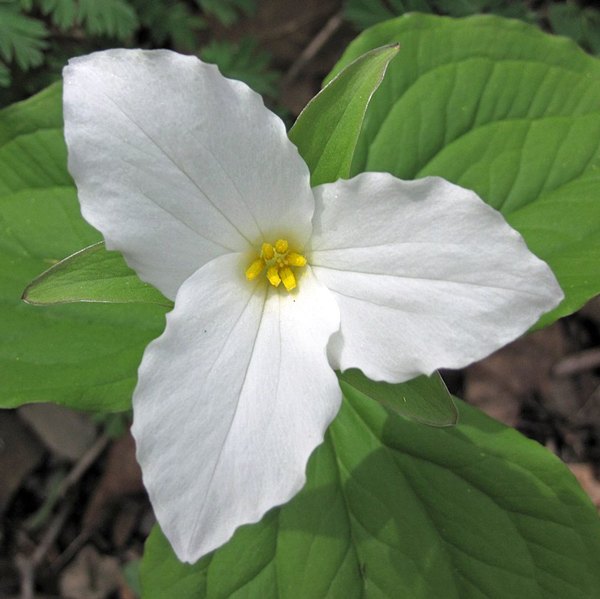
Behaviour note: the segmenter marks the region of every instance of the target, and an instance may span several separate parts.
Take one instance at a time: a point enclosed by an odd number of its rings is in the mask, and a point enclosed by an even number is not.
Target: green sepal
[[[135,272],[127,266],[123,257],[119,252],[106,250],[104,242],[99,242],[77,252],[59,262],[33,280],[26,288],[22,297],[27,303],[39,306],[79,302],[122,303],[139,303],[154,304],[172,309],[174,303],[165,297],[154,287],[141,281]]]
[[[289,133],[290,140],[296,145],[311,172],[311,185],[314,186],[349,177],[354,152],[368,104],[382,81],[389,63],[398,53],[399,43],[372,50],[359,57],[342,71],[315,96],[304,109]]]

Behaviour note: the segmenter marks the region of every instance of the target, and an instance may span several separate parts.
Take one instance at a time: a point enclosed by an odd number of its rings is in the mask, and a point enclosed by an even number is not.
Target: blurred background
[[[524,20],[551,33],[570,37],[588,53],[600,55],[600,3],[592,1],[425,0],[139,0],[0,0],[0,108],[27,98],[61,78],[61,70],[70,57],[112,47],[169,48],[217,64],[224,75],[242,80],[265,97],[266,104],[291,125],[348,45],[362,29],[407,12],[416,11],[461,17],[484,12]],[[140,596],[137,569],[145,540],[155,521],[145,495],[129,431],[130,414],[96,417],[48,404],[38,404],[0,413],[0,598],[132,599]],[[577,313],[516,342],[482,362],[462,371],[442,373],[452,392],[552,450],[567,463],[598,507],[600,501],[600,302],[597,298]]]

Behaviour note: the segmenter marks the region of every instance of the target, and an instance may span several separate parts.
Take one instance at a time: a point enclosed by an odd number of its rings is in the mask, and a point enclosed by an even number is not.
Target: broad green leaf
[[[387,408],[403,416],[421,423],[433,426],[447,426],[456,424],[458,419],[458,412],[456,406],[441,377],[437,372],[430,377],[420,376],[406,383],[392,384],[384,382],[376,382],[369,379],[359,370],[353,369],[338,374],[340,382],[349,387],[378,402]]]
[[[134,303],[154,304],[172,308],[173,303],[152,286],[141,281],[135,272],[127,266],[120,252],[107,251],[103,242],[99,242],[75,253],[54,265],[28,285],[23,295],[24,300],[33,305],[47,305],[77,302]]]
[[[194,565],[180,564],[158,527],[149,538],[141,568],[143,599],[239,599],[243,598],[284,599],[597,599],[600,586],[600,521],[595,509],[568,469],[549,451],[461,402],[459,426],[448,428],[433,428],[406,421],[343,385],[346,397],[341,412],[328,431],[325,442],[309,461],[307,485],[290,503],[270,511],[259,524],[241,527],[230,542]]]
[[[374,27],[352,43],[334,72],[338,71],[369,49],[400,41],[403,47],[369,106],[353,163],[353,174],[363,171],[387,171],[405,180],[436,174],[477,192],[485,201],[502,212],[510,224],[522,233],[530,249],[551,266],[567,296],[561,305],[537,324],[541,327],[575,310],[600,291],[600,61],[586,54],[570,40],[548,35],[524,23],[487,16],[456,20],[415,13]]]
[[[311,184],[315,186],[342,178],[348,178],[355,148],[367,107],[375,91],[380,85],[390,61],[397,54],[399,46],[395,44],[369,52],[358,58],[326,86],[305,108],[290,131],[289,137],[296,145],[302,157],[308,165],[311,172]]]
[[[0,332],[0,407],[10,407],[33,401],[52,401],[81,409],[114,411],[129,408],[137,370],[145,345],[163,330],[165,309],[157,306],[76,304],[41,307],[26,305],[21,299],[24,287],[54,263],[82,248],[100,241],[100,235],[81,218],[74,185],[66,169],[66,148],[62,137],[61,88],[54,86],[29,100],[0,111]]]

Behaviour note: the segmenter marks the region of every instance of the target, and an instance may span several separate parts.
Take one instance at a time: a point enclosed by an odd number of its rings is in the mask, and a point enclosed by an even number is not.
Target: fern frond
[[[224,26],[230,26],[239,20],[240,12],[246,16],[252,16],[256,9],[256,0],[196,0],[197,5],[208,14],[213,14]]]
[[[47,46],[46,38],[48,33],[44,23],[36,19],[21,14],[18,3],[12,2],[1,2],[0,7],[0,55],[8,64],[14,60],[21,69],[26,70],[40,65],[43,61],[43,51]]]
[[[0,62],[0,88],[8,88],[11,83],[11,74],[10,70],[4,63]]]
[[[77,17],[78,21],[84,25],[87,32],[93,35],[100,35],[104,36],[115,37],[122,40],[126,39],[138,28],[139,24],[137,16],[131,5],[124,0],[79,0],[79,8]]]
[[[126,0],[37,0],[42,14],[51,16],[52,23],[62,30],[66,30],[78,24],[84,27],[87,33],[92,35],[114,37],[121,40],[127,39],[139,26],[138,18],[134,9]]]
[[[432,9],[431,3],[426,0],[347,0],[346,5],[345,16],[350,21],[359,29],[365,29],[380,22],[396,17],[407,12],[412,12],[416,11],[430,13]]]
[[[200,17],[192,15],[187,5],[183,2],[178,1],[172,2],[163,2],[155,0],[149,2],[145,0],[132,0],[134,6],[142,24],[147,29],[152,40],[156,45],[161,46],[170,41],[176,49],[191,51],[197,47],[197,31],[206,27],[206,21]]]
[[[41,11],[44,15],[51,15],[51,19],[53,24],[62,30],[68,29],[74,25],[77,17],[77,6],[74,0],[38,0],[38,4]]]
[[[265,51],[258,48],[256,41],[252,38],[247,38],[238,44],[234,44],[228,41],[213,41],[201,50],[200,56],[204,61],[215,64],[219,67],[221,73],[227,77],[243,81],[259,93],[265,95],[276,95],[276,84],[280,76],[279,72],[270,69],[271,55]]]

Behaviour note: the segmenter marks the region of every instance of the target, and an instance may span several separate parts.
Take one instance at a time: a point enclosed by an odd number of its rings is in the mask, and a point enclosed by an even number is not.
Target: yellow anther
[[[268,243],[263,243],[262,246],[262,255],[265,260],[269,260],[273,259],[274,255],[274,249],[272,245]]]
[[[286,240],[280,239],[275,243],[275,248],[278,254],[285,254],[288,250],[288,243]]]
[[[305,257],[297,253],[293,252],[289,252],[286,257],[287,263],[292,266],[302,267],[306,265],[307,261]]]
[[[267,277],[269,281],[272,285],[276,287],[280,284],[282,280],[279,275],[278,266],[272,266],[267,271]],[[287,284],[286,287],[287,289]]]
[[[265,267],[265,259],[259,258],[253,262],[246,272],[246,277],[248,280],[252,280],[262,273]]]
[[[246,276],[248,280],[253,280],[266,270],[266,276],[270,284],[277,288],[283,282],[285,288],[290,291],[297,287],[297,281],[291,267],[299,268],[304,267],[307,263],[306,258],[297,252],[290,251],[288,241],[284,239],[279,239],[276,243],[272,244],[268,243],[262,243],[260,257],[254,261],[246,271]]]
[[[296,287],[296,280],[293,273],[289,267],[285,267],[280,270],[279,274],[284,285],[287,290],[290,291]]]

